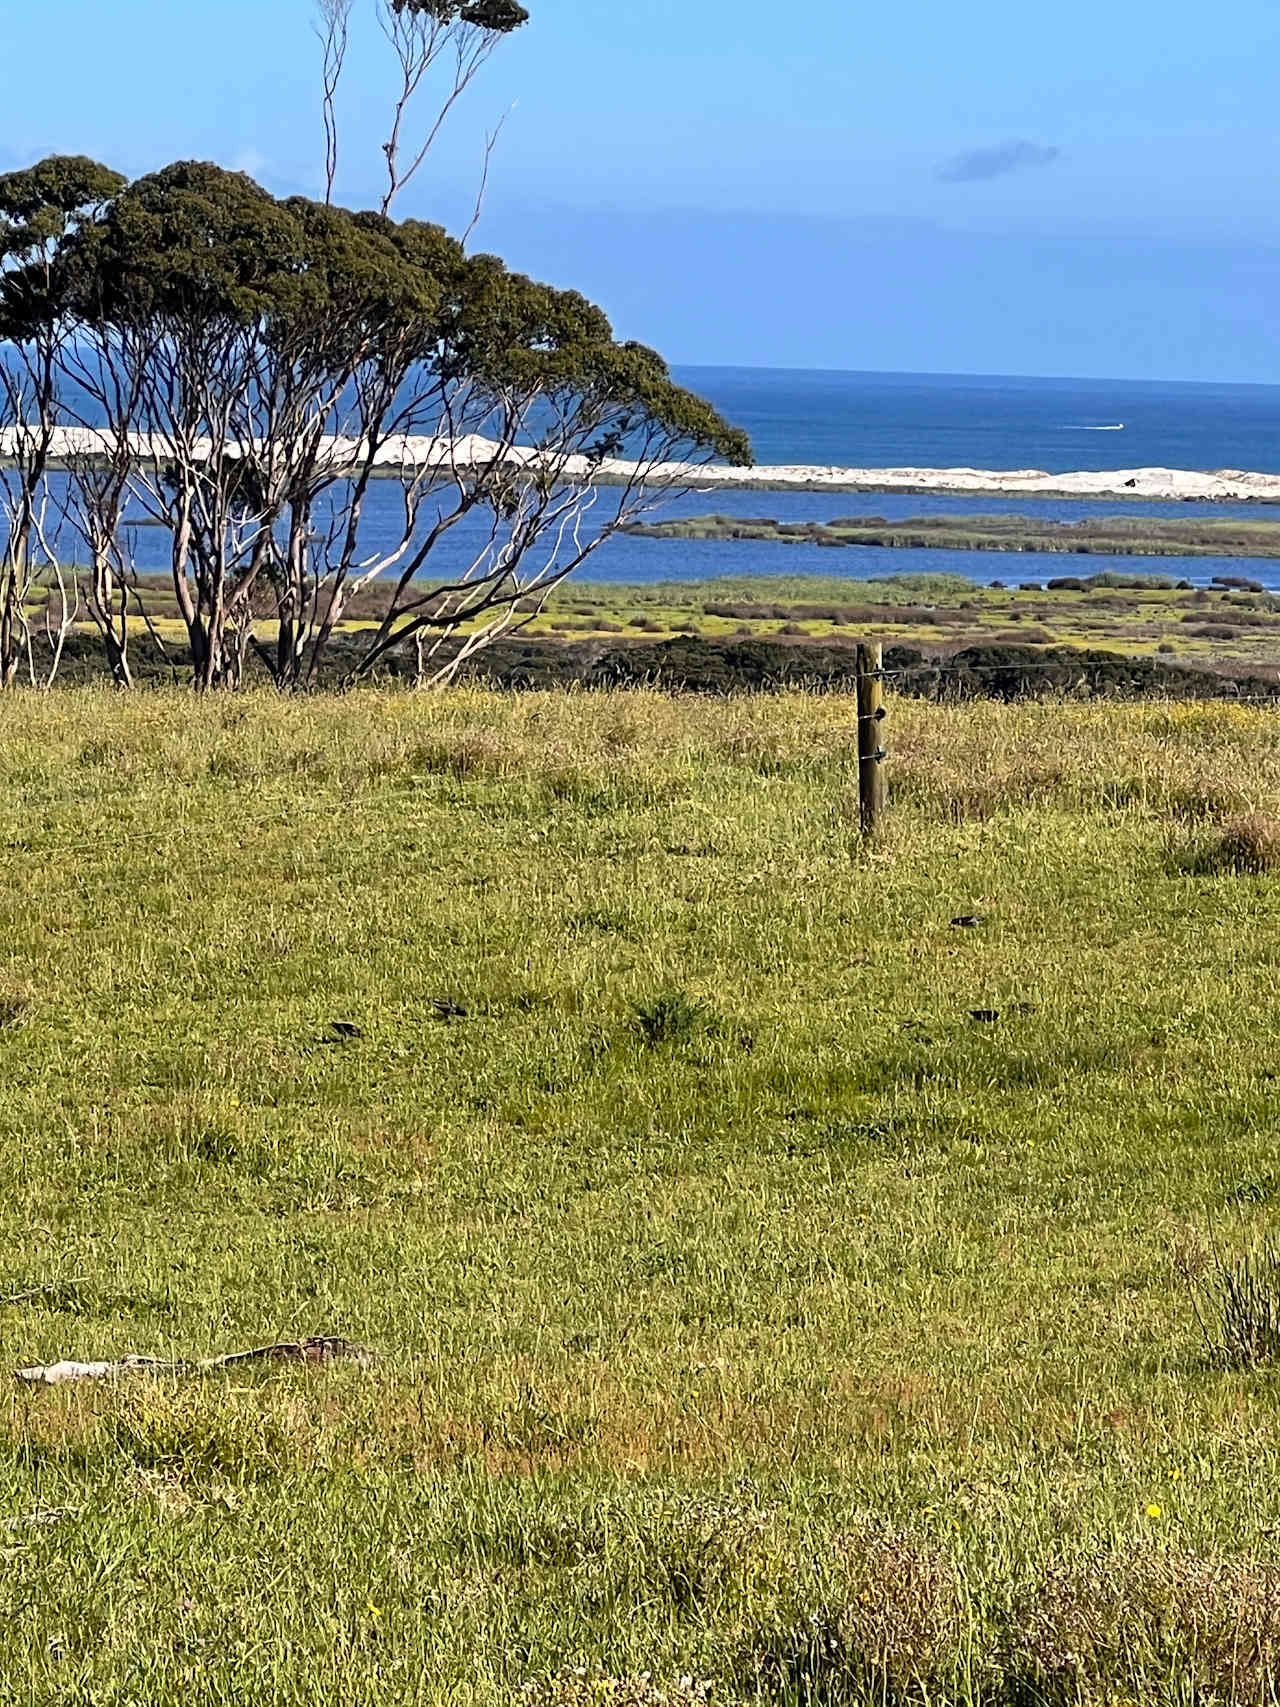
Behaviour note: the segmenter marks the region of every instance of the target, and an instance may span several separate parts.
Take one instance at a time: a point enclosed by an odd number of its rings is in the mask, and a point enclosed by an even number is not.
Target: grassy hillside
[[[78,692],[0,702],[0,1335],[8,1368],[67,1356],[212,1355],[287,1335],[343,1333],[378,1349],[378,1364],[31,1391],[12,1384],[0,1409],[1,1674],[13,1699],[43,1703],[549,1701],[569,1704],[725,1701],[1013,1700],[1020,1689],[1111,1702],[1264,1697],[1280,1665],[1278,1374],[1267,1362],[1230,1367],[1197,1322],[1197,1294],[1267,1230],[1280,1186],[1280,885],[1264,820],[1229,829],[1239,813],[1280,813],[1275,715],[1241,706],[891,706],[892,825],[870,856],[857,847],[853,707],[842,697],[687,701],[644,695],[359,695],[300,703]]]

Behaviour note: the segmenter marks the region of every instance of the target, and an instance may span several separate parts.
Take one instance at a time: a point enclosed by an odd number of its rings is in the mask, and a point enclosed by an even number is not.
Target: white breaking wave
[[[1117,424],[1088,425],[1068,424],[1060,430],[1093,431],[1120,431],[1125,430],[1125,423]]]

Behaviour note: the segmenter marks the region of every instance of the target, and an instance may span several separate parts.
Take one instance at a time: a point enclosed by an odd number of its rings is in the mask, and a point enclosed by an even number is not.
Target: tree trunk
[[[92,579],[88,601],[89,610],[102,638],[109,670],[115,686],[127,689],[134,685],[128,659],[128,644],[127,589],[118,589],[108,553],[108,548],[100,543],[95,550]],[[119,591],[119,611],[115,608]]]
[[[9,690],[16,682],[20,666],[23,636],[22,621],[22,607],[26,593],[31,531],[33,523],[25,498],[10,537],[7,556],[3,569],[3,584],[0,588],[0,690]]]

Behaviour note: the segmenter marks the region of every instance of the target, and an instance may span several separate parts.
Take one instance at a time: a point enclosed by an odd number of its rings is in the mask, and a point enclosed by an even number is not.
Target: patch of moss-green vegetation
[[[1158,556],[1228,556],[1266,558],[1280,556],[1280,523],[1227,519],[1201,520],[1114,516],[1069,522],[1037,521],[1022,515],[933,515],[891,522],[880,516],[852,516],[825,522],[785,522],[766,517],[752,519],[720,514],[633,524],[624,531],[641,538],[739,541],[746,540],[817,545],[1083,554]]]
[[[477,663],[511,685],[545,684],[583,674],[602,650],[648,646],[687,636],[718,647],[749,639],[787,646],[851,646],[864,637],[913,647],[926,659],[945,659],[972,646],[1008,645],[1097,649],[1237,673],[1280,667],[1280,600],[1246,574],[1225,573],[1210,587],[1193,588],[1164,574],[1108,571],[1091,576],[1061,575],[1038,581],[993,581],[983,586],[959,575],[926,573],[863,579],[809,576],[731,577],[640,585],[570,580],[540,609],[531,609],[513,637]],[[163,651],[143,625],[135,623],[132,660],[140,680],[180,680],[185,663],[185,636],[171,589],[159,577],[138,588]],[[75,683],[96,678],[105,670],[102,649],[91,623],[77,623],[64,648],[61,681]],[[326,681],[340,681],[349,633],[378,619],[382,595],[373,588],[352,603],[352,615],[340,628]],[[412,673],[412,650],[387,661],[392,673]],[[38,649],[43,642],[40,613],[31,612]]]

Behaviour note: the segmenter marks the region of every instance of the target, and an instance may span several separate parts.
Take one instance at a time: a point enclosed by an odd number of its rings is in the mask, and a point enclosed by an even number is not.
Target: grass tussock
[[[968,1622],[956,1568],[941,1550],[914,1533],[866,1522],[834,1537],[819,1564],[820,1598],[800,1621],[753,1656],[755,1674],[769,1696],[804,1702],[925,1700],[955,1685],[963,1669]]]
[[[1280,1355],[1280,1247],[1268,1242],[1233,1262],[1211,1256],[1191,1278],[1194,1300],[1207,1349],[1213,1361],[1228,1368],[1247,1369],[1273,1363]]]
[[[706,1004],[682,991],[670,991],[632,1003],[633,1026],[640,1039],[649,1047],[686,1043],[706,1028],[709,1023],[709,1011]]]
[[[1223,821],[1194,829],[1188,838],[1170,837],[1166,856],[1172,868],[1197,876],[1264,876],[1280,870],[1280,817],[1257,810],[1232,813]],[[1194,824],[1197,816],[1208,819],[1213,808],[1210,804],[1202,810],[1196,809],[1186,812]]]
[[[1257,874],[1280,870],[1280,819],[1263,812],[1252,812],[1231,818],[1223,827],[1213,854],[1216,868]]]

